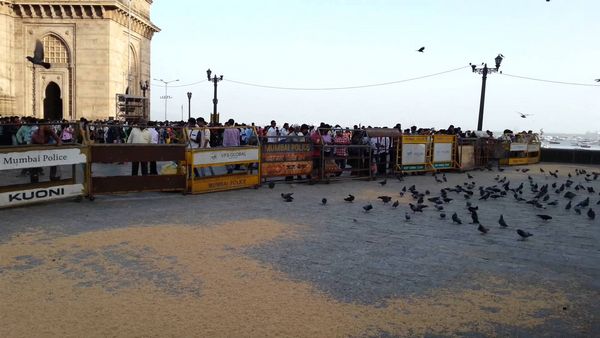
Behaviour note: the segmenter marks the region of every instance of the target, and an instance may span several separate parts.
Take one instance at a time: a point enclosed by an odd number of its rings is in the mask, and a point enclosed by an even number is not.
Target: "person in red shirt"
[[[339,166],[340,170],[335,176],[340,176],[345,169],[348,155],[348,147],[346,146],[350,144],[350,139],[345,132],[343,133],[342,129],[337,129],[336,134],[334,138],[335,150],[335,163]]]

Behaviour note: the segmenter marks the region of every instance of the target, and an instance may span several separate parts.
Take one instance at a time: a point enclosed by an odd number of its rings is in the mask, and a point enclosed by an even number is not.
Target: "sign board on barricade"
[[[527,150],[529,153],[534,152],[539,152],[540,150],[540,144],[538,143],[531,143],[527,145]]]
[[[238,148],[229,148],[204,150],[200,152],[194,152],[193,159],[195,167],[202,167],[249,162],[258,162],[259,158],[259,149],[255,147],[242,147]]]
[[[10,207],[33,203],[49,201],[67,198],[70,197],[82,196],[85,192],[85,186],[82,184],[72,184],[68,185],[63,185],[15,191],[5,192],[0,193],[0,207]]]
[[[433,167],[437,169],[448,169],[457,167],[457,162],[455,154],[456,140],[456,136],[452,135],[433,135],[433,157],[432,159]]]
[[[235,174],[237,175],[225,175],[213,177],[208,177],[194,180],[193,183],[192,192],[213,192],[227,190],[240,189],[258,185],[260,184],[260,179],[259,175]]]
[[[429,169],[430,165],[428,158],[428,148],[430,140],[429,136],[420,135],[418,136],[402,136],[401,155],[397,160],[400,161],[399,166],[402,171],[421,171]]]
[[[522,152],[527,151],[528,147],[528,144],[526,143],[511,143],[510,146],[510,151],[513,152]]]
[[[262,156],[262,177],[268,177],[303,175],[309,175],[312,171],[312,143],[268,143],[262,145],[261,158]]]
[[[82,148],[68,148],[60,146],[62,147],[54,147],[51,149],[43,149],[19,151],[3,153],[0,153],[0,170],[19,169],[25,169],[39,167],[80,164],[86,163],[87,159],[86,155],[82,150]]]

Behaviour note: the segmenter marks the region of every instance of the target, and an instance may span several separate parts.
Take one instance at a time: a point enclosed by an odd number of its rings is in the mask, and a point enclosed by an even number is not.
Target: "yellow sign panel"
[[[260,180],[259,175],[252,175],[240,174],[238,175],[227,175],[197,179],[190,181],[191,191],[193,193],[200,193],[230,190],[252,187],[258,185]]]
[[[511,165],[525,165],[529,163],[529,159],[526,157],[522,158],[509,158],[508,164]]]
[[[434,140],[434,143],[453,143],[455,139],[455,136],[451,135],[435,135],[433,136]]]
[[[425,144],[429,143],[429,136],[424,135],[420,135],[418,136],[403,136],[402,139],[402,143],[413,144]]]

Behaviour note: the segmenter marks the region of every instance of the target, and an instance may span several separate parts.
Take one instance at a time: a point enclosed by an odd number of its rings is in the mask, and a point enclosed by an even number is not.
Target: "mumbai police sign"
[[[16,191],[0,193],[0,207],[9,207],[32,203],[55,200],[83,195],[84,191],[84,187],[83,184],[73,184],[71,185],[65,185],[43,188]]]
[[[86,155],[78,148],[65,148],[57,147],[56,149],[40,150],[36,150],[17,152],[0,153],[0,170],[19,169],[25,169],[30,168],[63,165],[68,165],[86,163]]]

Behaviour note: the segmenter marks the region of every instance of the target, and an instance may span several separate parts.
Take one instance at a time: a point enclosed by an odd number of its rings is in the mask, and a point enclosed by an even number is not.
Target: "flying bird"
[[[526,240],[529,236],[530,237],[534,235],[526,231],[519,229],[517,229],[517,232],[519,236],[520,236],[522,240]]]
[[[44,62],[44,47],[41,41],[40,40],[36,40],[36,44],[33,57],[29,56],[25,57],[34,65],[40,65],[44,67],[45,69],[49,69],[51,67],[50,63]]]
[[[422,47],[417,50],[417,51],[423,53],[425,49],[425,47]]]
[[[534,114],[525,114],[520,112],[516,112],[520,115],[521,118],[527,118],[527,116],[530,116]]]
[[[600,82],[600,79],[596,79],[593,81]]]

